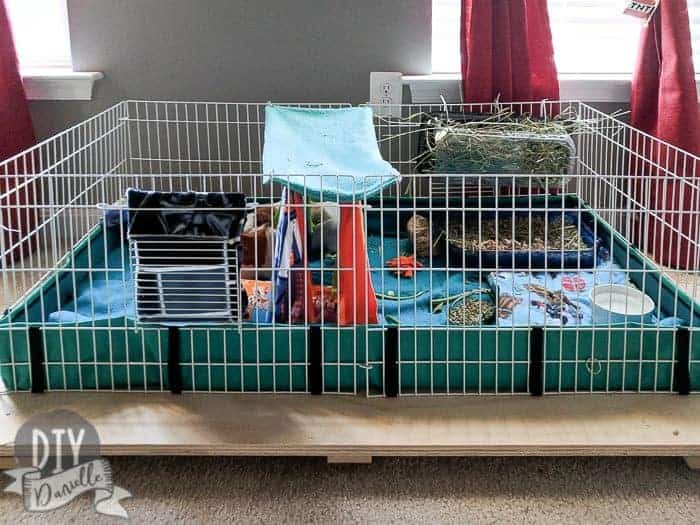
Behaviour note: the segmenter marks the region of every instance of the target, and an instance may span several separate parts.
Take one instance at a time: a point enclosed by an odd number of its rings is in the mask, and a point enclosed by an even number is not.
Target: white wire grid
[[[261,160],[264,135],[264,104],[126,101],[1,164],[2,276],[0,302],[7,310],[0,331],[0,366],[7,390],[24,390],[31,374],[29,325],[40,329],[47,390],[167,390],[168,327],[98,315],[95,295],[89,303],[87,320],[57,323],[48,320],[47,313],[75,307],[64,303],[77,298],[84,283],[106,277],[117,291],[132,291],[127,271],[130,259],[128,244],[122,242],[116,267],[107,265],[110,232],[101,226],[106,215],[124,212],[123,197],[129,187],[158,191],[244,192],[252,204],[276,206],[283,190],[278,184],[263,185]],[[578,224],[593,213],[593,236],[608,236],[610,255],[624,267],[639,289],[663,307],[665,316],[684,317],[689,324],[691,377],[700,375],[695,298],[699,297],[700,191],[695,174],[699,158],[659,141],[578,101],[488,105],[403,105],[400,118],[375,118],[375,128],[382,155],[400,171],[403,179],[363,205],[364,222],[378,224],[378,237],[402,241],[405,218],[416,212],[438,222],[448,214],[476,214],[481,237],[482,213],[511,218],[523,212],[529,221],[542,212],[556,217],[575,216]],[[505,108],[520,112],[552,116],[560,110],[574,111],[585,124],[574,137],[577,153],[573,177],[561,192],[576,197],[557,201],[555,187],[561,175],[491,175],[499,184],[475,184],[473,175],[417,173],[415,158],[419,141],[423,140],[421,114],[491,112]],[[530,389],[530,326],[464,326],[407,323],[386,323],[398,329],[398,393],[402,395],[526,394]],[[631,324],[544,328],[543,392],[674,392],[678,328],[655,322],[641,328]],[[238,392],[309,392],[310,331],[307,323],[288,325],[247,322],[208,324],[181,328],[180,356],[184,390]],[[387,394],[385,374],[387,327],[354,322],[339,328],[321,312],[321,368],[323,392],[380,395]],[[473,263],[457,269],[431,255],[424,269],[431,281],[446,272],[481,273],[520,270],[514,265]],[[252,275],[268,276],[272,270],[256,247]],[[636,255],[637,248],[642,254],[671,255],[672,262],[660,267]],[[303,271],[343,271],[351,268],[327,268],[322,261],[320,267],[302,267]],[[542,267],[528,266],[524,271],[563,271],[547,263]],[[125,240],[127,226],[119,219],[115,236]],[[109,296],[101,297],[109,311],[120,309]],[[329,211],[345,205],[328,201],[319,206]],[[385,260],[371,272],[388,276]],[[568,272],[585,273],[580,259]],[[380,301],[379,313],[384,320],[388,302]],[[340,107],[344,104],[296,105],[310,107]],[[327,242],[324,223],[320,222],[320,238]],[[418,306],[409,300],[415,318]]]
[[[242,322],[241,289],[239,279],[240,272],[237,251],[231,248],[227,238],[185,239],[175,236],[165,239],[161,236],[154,240],[151,236],[130,236],[131,265],[136,276],[134,288],[137,321],[143,322],[193,322],[199,319],[205,321],[215,320],[233,322]],[[179,246],[177,250],[173,252],[172,244]],[[182,257],[187,257],[187,264],[182,261]]]

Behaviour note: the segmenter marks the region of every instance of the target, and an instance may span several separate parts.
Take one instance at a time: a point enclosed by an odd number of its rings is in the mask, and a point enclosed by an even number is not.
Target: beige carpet
[[[235,458],[153,459],[134,458],[112,460],[115,482],[135,495],[124,503],[133,523],[288,523],[696,523],[700,520],[700,471],[690,471],[680,459],[595,458],[409,459],[376,459],[373,465],[326,465],[322,459],[271,459]],[[121,520],[97,520],[86,497],[50,515],[29,515],[23,512],[18,496],[2,494],[0,498],[0,523],[125,523]]]

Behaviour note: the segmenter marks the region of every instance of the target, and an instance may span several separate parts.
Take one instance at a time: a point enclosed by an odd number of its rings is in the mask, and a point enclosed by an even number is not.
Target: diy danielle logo
[[[21,495],[26,510],[32,512],[48,512],[64,506],[83,494],[93,492],[95,512],[128,519],[127,513],[119,501],[132,496],[128,491],[113,485],[111,468],[108,461],[99,457],[99,437],[93,425],[76,413],[64,409],[35,416],[22,425],[15,438],[15,457],[20,467],[3,472],[14,479],[4,491]]]

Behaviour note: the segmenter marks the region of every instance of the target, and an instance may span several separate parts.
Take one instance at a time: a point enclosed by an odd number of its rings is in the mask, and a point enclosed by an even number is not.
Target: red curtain
[[[643,29],[631,93],[631,125],[668,143],[696,155],[700,154],[700,118],[691,46],[691,35],[686,0],[661,1],[659,8],[648,25]],[[631,160],[636,179],[635,195],[645,207],[637,218],[636,241],[659,262],[673,267],[695,269],[700,266],[698,219],[700,200],[699,192],[672,174],[682,178],[692,178],[695,184],[700,184],[700,167],[695,159],[663,144],[639,137],[633,137],[632,148],[639,154],[632,156]],[[693,209],[696,217],[689,214]]]
[[[34,142],[34,135],[28,106],[19,72],[17,59],[4,0],[0,0],[0,162],[31,146]]]
[[[0,162],[11,157],[34,144],[34,135],[29,110],[20,75],[7,12],[4,0],[0,0]],[[0,198],[0,233],[3,237],[5,250],[0,256],[0,260],[4,259],[11,260],[30,251],[29,233],[33,225],[33,214],[25,205],[33,201],[34,183],[28,183],[25,175],[27,168],[23,161],[0,169],[0,195],[10,192],[7,196]],[[10,191],[14,188],[19,188],[14,192]]]
[[[486,103],[494,101],[499,95],[502,102],[559,100],[559,87],[546,0],[462,0],[461,29],[463,98],[465,102]]]

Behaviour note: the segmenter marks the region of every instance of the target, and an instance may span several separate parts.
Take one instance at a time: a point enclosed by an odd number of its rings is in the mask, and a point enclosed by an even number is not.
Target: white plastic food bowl
[[[651,298],[632,286],[612,284],[596,286],[590,291],[589,296],[591,303],[593,322],[597,324],[638,323],[648,323],[652,322],[655,303]]]

